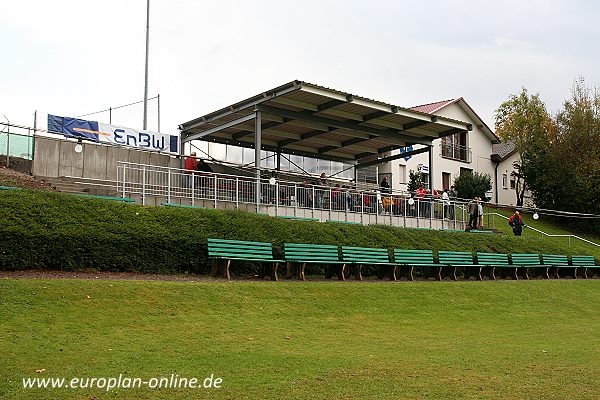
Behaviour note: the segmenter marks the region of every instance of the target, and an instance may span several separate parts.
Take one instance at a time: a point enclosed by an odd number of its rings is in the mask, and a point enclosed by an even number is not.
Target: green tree
[[[414,192],[419,188],[421,184],[425,184],[424,175],[421,171],[415,172],[413,170],[409,170],[409,181],[407,185],[408,191],[412,193],[413,192]]]
[[[565,101],[562,109],[556,116],[557,132],[552,138],[549,170],[554,184],[550,188],[554,193],[544,202],[546,207],[582,213],[600,214],[600,93],[597,88],[588,87],[583,78],[579,78],[573,85],[571,98]],[[538,185],[534,182],[535,195],[541,199],[548,194],[548,185]],[[596,232],[600,231],[597,220],[594,220]]]
[[[528,171],[533,170],[538,171],[539,167],[538,163],[545,160],[548,141],[548,132],[552,130],[553,124],[552,120],[546,109],[545,105],[538,95],[529,95],[526,88],[522,88],[520,95],[511,95],[507,101],[503,102],[495,112],[495,124],[496,132],[503,141],[512,141],[516,146],[519,156],[519,160],[513,164],[515,170],[512,174],[515,179],[515,188],[518,207],[522,206],[525,192],[529,186],[526,177]]]
[[[485,199],[486,192],[492,190],[491,176],[488,174],[481,174],[477,172],[472,173],[465,173],[454,179],[454,185],[456,188],[459,198],[464,199],[471,199],[477,196]]]

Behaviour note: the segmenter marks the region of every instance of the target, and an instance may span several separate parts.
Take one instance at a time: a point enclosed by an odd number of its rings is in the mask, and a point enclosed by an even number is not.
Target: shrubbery
[[[373,247],[469,251],[562,253],[569,254],[571,250],[567,245],[560,247],[537,238],[518,238],[496,235],[481,235],[398,228],[381,225],[363,226],[305,221],[293,221],[238,211],[212,210],[138,206],[48,192],[26,191],[3,191],[0,196],[0,269],[8,270],[38,269],[125,271],[134,271],[158,273],[205,273],[211,270],[205,254],[207,237],[230,239],[273,242],[277,257],[281,257],[284,242],[311,243]],[[255,271],[250,264],[245,268],[232,268],[237,273]]]

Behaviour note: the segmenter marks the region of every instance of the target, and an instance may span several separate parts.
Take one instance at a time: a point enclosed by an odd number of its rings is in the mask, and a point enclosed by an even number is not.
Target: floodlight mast
[[[148,87],[148,64],[149,42],[149,10],[150,0],[147,0],[147,12],[146,35],[146,43],[145,66],[145,76],[144,97],[144,101],[143,122],[143,130],[147,130],[147,109]]]

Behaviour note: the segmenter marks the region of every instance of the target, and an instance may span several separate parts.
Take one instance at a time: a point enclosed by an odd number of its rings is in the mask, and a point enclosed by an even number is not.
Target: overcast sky
[[[600,55],[596,41],[600,36],[600,2],[590,1],[373,1],[215,1],[151,0],[149,96],[161,95],[161,131],[175,133],[179,124],[296,79],[405,107],[462,96],[492,128],[494,111],[500,103],[523,86],[540,95],[553,113],[569,95],[574,79],[582,75],[590,85],[600,84]],[[38,110],[43,128],[47,112],[63,116],[76,116],[144,99],[146,0],[69,1],[0,0],[0,120],[32,126],[34,110]],[[113,124],[142,128],[142,105],[113,111]],[[157,130],[156,101],[149,101],[149,129]],[[108,123],[108,112],[85,118]]]

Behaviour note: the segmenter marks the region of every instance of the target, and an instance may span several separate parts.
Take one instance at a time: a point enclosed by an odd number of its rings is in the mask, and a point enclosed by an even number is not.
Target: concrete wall
[[[34,176],[45,177],[61,177],[66,176],[102,180],[117,181],[117,161],[148,164],[168,167],[181,168],[181,162],[179,158],[170,155],[118,146],[113,146],[90,143],[83,143],[83,149],[82,153],[76,153],[74,149],[77,142],[70,140],[37,136],[35,143],[35,155],[32,172]]]

